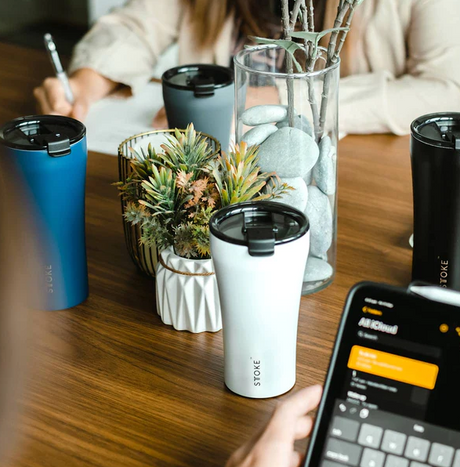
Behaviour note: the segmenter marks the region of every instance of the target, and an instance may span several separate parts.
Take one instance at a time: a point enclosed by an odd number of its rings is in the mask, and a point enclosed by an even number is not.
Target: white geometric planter
[[[156,291],[157,311],[164,323],[172,326],[177,330],[186,330],[194,333],[205,332],[218,332],[222,327],[222,322],[219,297],[212,259],[200,260],[183,258],[175,254],[172,247],[170,247],[161,252],[161,260],[158,264],[156,274]]]

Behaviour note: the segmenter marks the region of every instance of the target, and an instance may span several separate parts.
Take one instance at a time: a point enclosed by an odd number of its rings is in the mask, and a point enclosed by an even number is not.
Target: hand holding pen
[[[47,114],[69,116],[82,121],[84,120],[91,104],[108,94],[115,88],[117,84],[110,80],[102,76],[94,70],[87,68],[79,69],[68,78],[63,68],[58,54],[56,46],[50,34],[45,34],[44,39],[45,45],[56,77],[47,77],[40,86],[34,89],[34,95],[37,101],[40,113]]]
[[[34,95],[38,102],[40,112],[46,114],[71,116],[80,120],[86,116],[86,109],[79,109],[80,105],[79,93],[75,85],[67,76],[62,66],[61,62],[54,40],[50,34],[45,34],[44,39],[44,44],[54,72],[56,77],[49,77],[45,79],[41,86],[34,89]]]
[[[44,39],[45,47],[47,51],[56,76],[62,84],[64,91],[66,99],[70,105],[74,103],[74,97],[67,75],[62,66],[58,52],[55,43],[51,34],[48,33],[44,35]]]

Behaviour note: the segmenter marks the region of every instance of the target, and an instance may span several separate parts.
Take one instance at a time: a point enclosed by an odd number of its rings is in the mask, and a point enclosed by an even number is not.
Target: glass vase
[[[306,264],[302,293],[307,294],[321,290],[333,281],[336,266],[337,218],[338,91],[340,72],[340,61],[326,68],[326,51],[320,47],[313,71],[305,72],[292,72],[285,50],[275,45],[262,45],[244,49],[235,56],[236,132],[236,141],[259,146],[259,165],[264,172],[276,172],[280,180],[287,183],[292,189],[274,201],[288,204],[305,213],[310,223],[310,253]]]

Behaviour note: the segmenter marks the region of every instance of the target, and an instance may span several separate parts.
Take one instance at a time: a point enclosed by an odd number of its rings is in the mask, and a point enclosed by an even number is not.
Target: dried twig
[[[305,31],[309,32],[309,27],[308,14],[306,4],[306,0],[302,0],[300,7],[301,13],[301,18],[302,30]],[[307,58],[309,55],[309,43],[306,39],[305,44],[305,46],[307,54]]]
[[[308,76],[308,99],[311,107],[314,130],[315,135],[319,133],[319,117],[318,104],[315,93],[314,84],[314,79]],[[314,70],[315,62],[312,56],[313,52],[313,45],[306,38],[304,41],[305,51],[307,59],[306,66],[306,71],[310,73]],[[301,5],[302,21],[302,29],[307,32],[309,31],[309,23],[307,11],[306,0],[303,0]]]
[[[307,0],[308,18],[309,27],[309,31],[312,32],[314,31],[314,11],[313,0]]]
[[[291,13],[290,26],[290,31],[294,30],[296,25],[300,8],[304,0],[296,0],[294,4],[293,9]]]
[[[339,33],[338,31],[331,32],[331,35],[327,51],[327,62],[326,66],[330,66],[333,62],[333,58],[335,53],[337,37]],[[338,8],[338,12],[334,24],[333,28],[340,28],[342,25],[346,14],[347,14],[350,4],[347,0],[342,6]]]
[[[324,78],[322,95],[320,113],[319,134],[318,132],[317,139],[320,138],[325,126],[328,102],[329,90],[331,75],[331,71],[325,73]],[[327,50],[326,68],[330,67],[335,62],[334,59],[336,56],[336,43],[339,31],[333,31],[331,34]],[[334,24],[334,28],[340,28],[349,9],[350,5],[349,0],[339,1],[339,4],[337,14]]]
[[[288,106],[288,116],[289,126],[294,127],[294,86],[293,79],[288,76],[286,79],[287,88]],[[289,7],[288,0],[282,0],[282,21],[283,27],[284,39],[291,40],[291,33],[290,22]],[[293,61],[291,56],[288,52],[286,55],[286,66],[288,75],[293,74]]]
[[[338,59],[342,50],[344,43],[348,33],[348,30],[341,32],[340,41],[336,51],[335,52],[332,61],[334,64]],[[349,29],[350,28],[354,12],[355,5],[354,3],[349,5],[349,12],[345,26],[345,27]]]

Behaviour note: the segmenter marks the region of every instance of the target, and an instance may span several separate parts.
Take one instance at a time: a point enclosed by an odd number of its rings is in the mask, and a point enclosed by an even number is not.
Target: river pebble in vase
[[[338,130],[337,105],[338,67],[312,77],[295,75],[291,89],[295,90],[295,105],[293,115],[289,115],[287,78],[273,68],[279,49],[258,47],[252,51],[248,48],[235,58],[237,114],[236,137],[237,141],[244,141],[249,145],[258,145],[261,169],[268,172],[276,172],[282,183],[287,183],[292,189],[274,201],[287,204],[298,209],[306,214],[310,221],[311,243],[310,254],[306,265],[302,293],[306,294],[320,290],[332,282],[335,271],[336,241],[337,169],[337,148]],[[315,119],[312,103],[321,103],[324,77],[329,72],[334,75],[330,81],[328,116],[318,132],[318,114]],[[253,73],[249,71],[252,61],[251,54],[261,56],[268,63],[266,72],[260,72],[260,62],[256,65],[259,69]],[[246,107],[248,102],[260,101],[259,95],[277,95],[280,104],[270,103]]]
[[[320,57],[314,73],[286,73],[284,51],[273,45],[261,45],[241,51],[235,58],[236,124],[236,140],[259,146],[260,167],[264,171],[277,173],[281,183],[286,183],[293,189],[274,200],[292,206],[306,214],[310,221],[311,247],[305,270],[302,294],[317,292],[330,284],[334,278],[336,256],[337,188],[338,95],[339,63],[325,69],[320,66],[326,62]],[[328,96],[326,117],[321,114],[324,95]],[[327,93],[324,87],[328,73]],[[289,93],[293,98],[289,108]],[[258,101],[258,105],[251,104]]]
[[[286,106],[266,105],[259,105],[247,109],[242,115],[242,121],[246,126],[253,125],[243,135],[241,139],[249,144],[259,145],[260,164],[262,169],[269,172],[274,171],[279,175],[281,182],[286,183],[294,189],[274,200],[293,206],[306,214],[310,221],[311,235],[310,253],[304,276],[304,293],[317,288],[319,284],[329,281],[333,277],[334,269],[328,261],[328,252],[331,248],[334,237],[334,211],[335,207],[337,153],[330,136],[324,134],[318,145],[314,140],[312,126],[306,116],[297,114],[294,118],[294,127],[290,127],[284,113]]]

